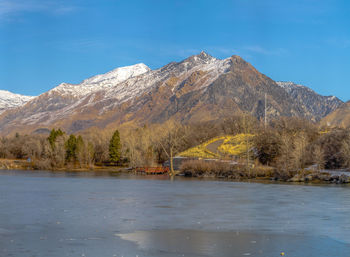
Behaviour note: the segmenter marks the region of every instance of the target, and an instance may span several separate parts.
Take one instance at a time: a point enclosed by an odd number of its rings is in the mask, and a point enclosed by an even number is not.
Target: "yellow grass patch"
[[[248,147],[251,148],[252,146],[252,139],[254,135],[250,134],[239,134],[234,136],[230,135],[223,136],[214,138],[202,144],[195,147],[189,149],[179,154],[179,156],[197,158],[221,158],[233,156],[237,156],[244,155],[247,150],[247,137],[248,139]],[[207,146],[218,141],[224,141],[218,147],[215,153],[209,150]]]

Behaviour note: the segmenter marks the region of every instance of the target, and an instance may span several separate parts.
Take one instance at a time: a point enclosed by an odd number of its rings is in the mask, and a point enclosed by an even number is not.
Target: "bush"
[[[243,179],[266,178],[273,178],[277,175],[278,177],[283,174],[276,174],[275,168],[264,166],[258,166],[253,168],[247,169],[246,166],[238,164],[237,165],[233,165],[227,162],[220,161],[198,160],[192,160],[183,162],[180,168],[181,173],[186,176],[197,177],[214,177],[234,179]]]
[[[270,178],[275,176],[275,169],[271,167],[265,166],[258,166],[251,169],[251,176],[258,178]]]
[[[48,159],[40,159],[42,160],[37,160],[34,162],[33,163],[33,168],[37,170],[51,170],[53,168],[51,164],[51,161]]]
[[[212,176],[217,177],[224,174],[228,172],[232,169],[230,165],[228,163],[216,161],[193,160],[187,161],[183,162],[179,170],[187,176],[199,177],[200,176]]]

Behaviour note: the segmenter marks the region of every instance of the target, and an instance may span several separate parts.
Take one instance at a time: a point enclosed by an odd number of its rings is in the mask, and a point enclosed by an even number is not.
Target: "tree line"
[[[42,169],[79,168],[93,168],[95,164],[112,163],[119,166],[123,160],[121,158],[121,146],[119,132],[117,129],[110,139],[106,137],[99,137],[95,135],[86,136],[84,139],[82,135],[67,134],[60,129],[52,129],[48,137],[41,135],[19,135],[17,132],[14,137],[3,137],[0,141],[0,158],[13,159],[29,159],[33,163],[35,168]]]
[[[118,130],[110,131],[97,130],[93,132],[77,135],[71,134],[69,135],[60,129],[52,129],[49,136],[39,135],[18,135],[0,138],[0,158],[31,159],[37,169],[58,169],[67,167],[92,168],[96,165],[110,165],[134,167],[143,166],[157,166],[181,152],[204,142],[214,137],[224,135],[234,135],[242,133],[255,135],[247,145],[253,145],[245,155],[241,157],[242,163],[269,166],[286,173],[305,168],[312,165],[318,169],[350,168],[350,130],[342,128],[327,128],[303,119],[283,117],[271,121],[266,125],[251,116],[242,114],[233,116],[221,121],[184,124],[171,121],[161,124],[146,125],[138,128],[128,128],[122,127]]]

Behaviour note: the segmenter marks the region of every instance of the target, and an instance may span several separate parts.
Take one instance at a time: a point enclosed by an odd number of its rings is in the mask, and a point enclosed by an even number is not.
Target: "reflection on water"
[[[65,172],[0,171],[0,256],[50,256],[54,257],[69,256],[194,256],[278,256],[281,251],[285,251],[287,256],[349,256],[350,245],[350,187],[333,185],[329,186],[314,186],[244,183],[176,178],[172,181],[162,176],[151,177],[122,175],[109,173]]]
[[[118,234],[122,239],[134,242],[142,249],[149,250],[156,250],[160,252],[169,252],[181,254],[188,256],[278,256],[282,252],[286,253],[290,256],[342,256],[341,253],[346,254],[350,250],[350,246],[327,238],[322,238],[298,235],[280,235],[257,233],[237,232],[219,232],[203,231],[181,230],[163,230],[161,231],[139,231],[127,234]]]

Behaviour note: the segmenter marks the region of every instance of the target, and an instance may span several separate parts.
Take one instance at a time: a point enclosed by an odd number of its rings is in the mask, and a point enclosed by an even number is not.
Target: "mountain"
[[[15,94],[5,90],[0,90],[0,114],[5,111],[11,109],[22,106],[29,101],[35,97],[30,96],[26,96],[18,94]]]
[[[280,87],[284,88],[291,97],[295,103],[296,103],[303,109],[304,113],[314,117],[313,120],[318,121],[322,118],[326,116],[341,106],[343,103],[341,100],[334,96],[322,96],[318,94],[314,91],[307,87],[302,85],[296,84],[292,82],[276,82]]]
[[[76,85],[74,84],[63,83],[48,92],[48,95],[55,95],[57,94],[63,97],[75,98],[79,99],[89,94],[94,93],[98,91],[107,91],[115,85],[117,85],[124,81],[150,71],[149,67],[142,63],[140,63],[135,65],[118,68],[104,74],[94,76],[85,80],[79,84]]]
[[[26,105],[3,113],[0,117],[0,131],[4,134],[23,131],[29,133],[34,131],[59,127],[69,132],[75,132],[94,128],[105,129],[123,126],[127,127],[138,126],[149,123],[159,123],[172,119],[182,122],[207,121],[222,119],[232,115],[237,112],[248,112],[259,118],[264,117],[265,93],[267,97],[267,113],[269,118],[281,116],[296,116],[316,120],[320,119],[327,110],[323,110],[321,106],[327,102],[326,98],[318,97],[316,93],[305,103],[300,100],[285,87],[259,72],[251,65],[238,56],[232,56],[222,60],[211,56],[204,52],[179,62],[172,62],[156,70],[149,69],[146,65],[142,64],[119,68],[107,73],[90,78],[77,85],[64,83],[49,91],[29,101]]]
[[[334,127],[338,127],[349,128],[350,126],[350,100],[342,105],[336,110],[325,117],[321,120],[321,124],[327,126]]]

